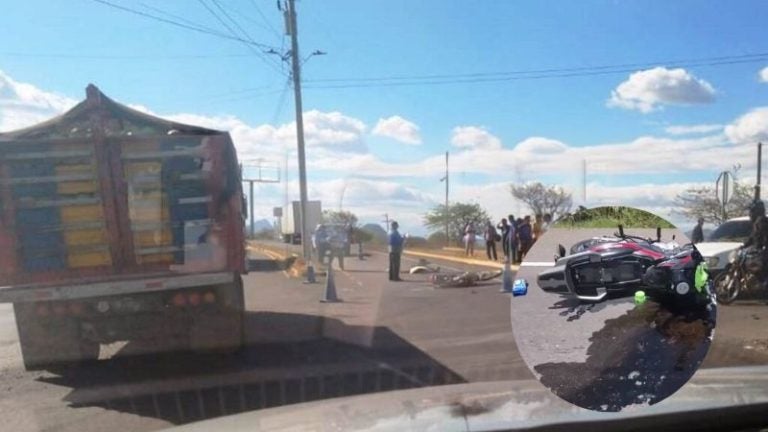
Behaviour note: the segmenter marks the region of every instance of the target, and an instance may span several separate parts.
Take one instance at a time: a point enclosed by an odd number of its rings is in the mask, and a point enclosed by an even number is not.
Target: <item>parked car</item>
[[[751,233],[752,225],[748,217],[739,217],[728,220],[717,227],[705,241],[697,244],[697,248],[705,259],[709,270],[713,277],[723,271],[729,266],[738,250],[747,239]]]

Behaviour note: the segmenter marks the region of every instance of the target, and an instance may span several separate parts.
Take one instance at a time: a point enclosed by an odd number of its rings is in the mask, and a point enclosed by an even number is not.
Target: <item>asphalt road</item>
[[[528,296],[513,298],[511,306],[512,325],[523,358],[540,381],[562,398],[585,408],[603,411],[618,411],[635,404],[656,403],[671,395],[691,377],[702,363],[710,345],[710,331],[702,318],[714,319],[715,309],[693,316],[650,300],[642,305],[635,305],[632,297],[615,298],[597,303],[583,303],[572,297],[549,294],[541,290],[536,283],[537,274],[551,264],[559,243],[568,249],[576,242],[603,234],[610,234],[612,230],[577,229],[553,229],[540,239],[526,258],[517,276],[530,281]],[[680,243],[685,241],[683,234],[674,229],[662,233],[662,241],[670,240],[673,234]],[[632,234],[655,237],[655,230],[634,230]]]
[[[385,254],[375,252],[364,261],[347,257],[344,271],[333,272],[340,303],[320,303],[325,291],[324,280],[310,286],[286,277],[274,263],[257,255],[259,270],[245,277],[247,349],[236,355],[198,355],[182,353],[136,355],[147,349],[138,343],[116,344],[103,348],[102,359],[97,364],[64,372],[27,372],[23,370],[11,306],[0,304],[0,409],[4,429],[18,431],[100,431],[118,428],[122,431],[148,431],[223,415],[339,396],[454,383],[525,379],[533,376],[517,348],[510,323],[510,300],[513,314],[522,297],[514,298],[499,292],[499,279],[467,288],[436,288],[428,281],[429,275],[403,274],[404,282],[387,282]],[[768,318],[767,307],[738,302],[719,317],[718,333],[707,361],[717,352],[713,366],[768,364],[767,338],[760,335]],[[431,260],[446,271],[461,271],[468,268],[455,262]],[[418,258],[403,257],[403,270],[418,262]],[[552,363],[572,363],[566,356]],[[541,260],[552,252],[541,252]],[[553,329],[555,321],[545,324]]]
[[[498,280],[469,288],[439,289],[428,282],[429,275],[402,274],[404,282],[387,282],[387,256],[375,252],[364,261],[348,257],[344,271],[334,271],[335,289],[342,303],[320,303],[325,291],[324,280],[311,286],[289,278],[264,256],[254,257],[259,270],[245,277],[247,348],[240,354],[142,354],[151,348],[138,343],[122,343],[104,347],[101,359],[97,364],[66,371],[27,372],[23,370],[12,311],[8,305],[0,305],[0,412],[8,431],[100,431],[118,427],[122,431],[147,431],[222,415],[332,397],[443,384],[530,378],[530,373],[517,352],[509,322],[508,296],[499,292]],[[447,271],[465,270],[454,262],[434,262]],[[403,258],[404,271],[419,259]]]

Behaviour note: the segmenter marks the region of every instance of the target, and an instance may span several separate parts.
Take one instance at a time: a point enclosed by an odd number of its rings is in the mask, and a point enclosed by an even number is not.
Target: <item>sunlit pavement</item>
[[[427,281],[428,275],[403,274],[404,283],[387,281],[387,255],[374,251],[363,262],[354,257],[345,258],[345,269],[334,272],[339,303],[321,303],[325,288],[324,276],[315,284],[304,284],[267,263],[245,278],[247,309],[246,330],[249,347],[237,355],[171,354],[139,357],[127,356],[132,344],[110,347],[111,359],[63,374],[23,371],[11,307],[0,304],[0,411],[9,430],[101,431],[119,426],[122,431],[144,431],[232,413],[331,397],[443,384],[529,378],[533,376],[517,351],[510,323],[510,295],[499,293],[499,279],[469,288],[436,289]],[[765,306],[721,307],[717,333],[710,355],[718,352],[718,341],[730,339],[727,332],[755,336],[755,323],[762,324],[768,317]],[[760,363],[761,350],[730,347],[718,365]],[[485,270],[489,268],[433,259],[444,271]],[[419,257],[403,257],[403,270],[418,263]],[[749,320],[741,320],[742,309]],[[529,258],[545,261],[545,256]]]
[[[336,268],[334,276],[339,303],[320,303],[325,294],[325,277],[318,277],[317,284],[304,284],[301,280],[289,278],[276,266],[270,265],[266,256],[253,256],[261,270],[245,276],[247,348],[242,353],[230,355],[173,354],[128,356],[140,344],[117,344],[108,348],[112,357],[91,366],[60,373],[23,371],[11,308],[0,309],[0,319],[7,322],[0,332],[0,392],[0,408],[14,430],[105,430],[119,423],[121,430],[151,430],[225,414],[330,397],[463,382],[492,381],[532,377],[517,353],[509,323],[508,296],[499,292],[498,279],[471,288],[435,289],[425,276],[405,273],[419,259],[403,256],[403,282],[387,281],[387,255],[375,251],[363,261],[347,256],[344,271]],[[488,270],[455,262],[431,260],[445,271]]]

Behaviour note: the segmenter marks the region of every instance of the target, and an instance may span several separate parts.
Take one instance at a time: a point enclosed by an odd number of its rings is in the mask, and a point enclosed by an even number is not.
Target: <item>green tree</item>
[[[559,186],[547,186],[539,182],[534,182],[520,185],[510,185],[510,191],[514,198],[526,204],[535,215],[543,215],[549,213],[554,220],[563,215],[569,212],[572,206],[572,195]]]
[[[429,212],[424,215],[424,224],[432,233],[445,232],[447,226],[452,240],[458,241],[463,237],[466,224],[470,222],[474,223],[478,233],[481,233],[485,225],[490,218],[488,214],[479,204],[457,203],[451,204],[447,207],[441,204],[436,206]]]
[[[723,213],[723,207],[717,197],[715,185],[689,188],[675,197],[673,213],[680,215],[690,220],[696,220],[702,217],[706,223],[719,224],[733,217],[744,216],[748,214],[747,208],[754,197],[754,189],[738,179],[738,167],[733,167],[733,184],[731,196]]]
[[[329,224],[347,224],[354,228],[357,226],[358,220],[357,216],[353,213],[349,211],[339,210],[341,211],[333,210],[324,210],[322,217],[322,222]]]

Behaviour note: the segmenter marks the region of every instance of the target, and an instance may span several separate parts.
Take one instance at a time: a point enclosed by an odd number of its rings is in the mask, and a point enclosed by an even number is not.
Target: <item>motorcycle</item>
[[[569,295],[574,295],[582,301],[594,302],[601,301],[611,294],[625,295],[639,289],[645,290],[648,294],[661,300],[670,300],[686,306],[704,306],[711,301],[712,284],[703,257],[692,243],[682,246],[674,242],[661,243],[661,229],[657,229],[656,240],[625,234],[621,225],[613,237],[604,236],[577,243],[577,252],[566,256],[564,247],[559,244],[554,266],[538,274],[538,285],[546,292]]]
[[[715,290],[718,302],[725,305],[732,303],[740,294],[747,293],[754,293],[764,290],[760,279],[757,275],[762,271],[762,258],[760,252],[753,248],[742,248],[737,250],[728,269],[718,275],[714,281]]]

